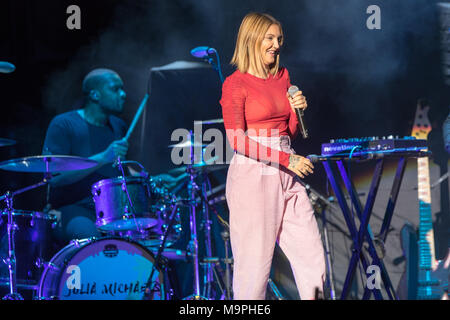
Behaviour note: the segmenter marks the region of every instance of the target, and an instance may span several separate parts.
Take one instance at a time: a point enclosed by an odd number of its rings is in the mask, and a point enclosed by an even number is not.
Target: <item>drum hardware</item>
[[[221,259],[217,257],[207,257],[202,260],[203,261],[199,264],[205,268],[205,275],[209,269],[212,273],[210,282],[210,285],[207,281],[210,280],[205,276],[205,284],[206,282],[205,288],[209,285],[208,292],[205,293],[205,296],[211,296],[211,285],[216,278],[216,282],[219,288],[222,293],[220,300],[225,300],[225,294],[226,290],[225,289],[226,283],[224,283],[224,272],[220,264]]]
[[[231,272],[231,265],[233,264],[233,260],[229,255],[229,246],[230,236],[229,231],[225,230],[226,231],[221,232],[221,236],[224,242],[225,252],[225,259],[222,261],[224,262],[226,267],[225,272],[225,290],[226,296],[225,296],[227,300],[232,300],[232,293]]]
[[[195,201],[197,192],[199,188],[195,181],[196,175],[196,170],[192,167],[195,162],[194,146],[198,144],[193,140],[194,136],[192,130],[190,130],[190,140],[186,143],[175,145],[170,147],[190,147],[190,164],[187,165],[186,172],[188,176],[187,189],[189,196],[188,206],[190,215],[190,229],[191,237],[188,246],[188,252],[191,254],[194,273],[194,279],[193,284],[194,294],[182,299],[185,300],[206,300],[206,297],[201,296],[200,291],[200,279],[199,264],[198,239],[197,228],[196,213],[197,201]]]
[[[192,164],[192,168],[194,168],[198,170],[203,170],[209,172],[211,172],[228,168],[229,164],[218,164],[214,162],[219,159],[217,156],[209,158],[207,160]],[[180,166],[178,167],[167,171],[171,174],[177,174],[187,172],[185,171],[189,168],[186,166]]]
[[[38,287],[35,283],[31,281],[21,280],[17,280],[16,285],[16,286],[18,289],[35,291],[39,288]],[[4,277],[0,278],[0,283],[9,286],[9,278],[2,278]]]
[[[202,185],[203,192],[198,192],[196,197],[195,190],[199,190],[197,184],[188,179],[188,192],[190,192],[192,199],[178,199],[177,203],[191,208],[196,207],[198,203],[202,202],[203,206],[204,219],[201,224],[205,233],[205,243],[207,250],[207,255],[204,259],[208,260],[210,258],[215,259],[211,257],[212,253],[210,241],[211,241],[210,231],[211,220],[208,213],[210,209],[215,214],[221,224],[228,230],[230,225],[223,219],[214,207],[214,203],[208,200],[208,196],[220,191],[226,186],[222,185],[206,192],[205,189],[208,171],[202,170],[203,167],[195,168],[192,166],[187,166],[188,177],[196,178],[198,173],[204,174],[205,179],[203,179]],[[204,288],[204,296],[194,294],[184,299],[191,299],[196,300],[208,298],[212,298],[211,286],[215,277],[220,290],[222,291],[221,299],[231,299],[230,265],[232,265],[232,259],[228,257],[229,235],[224,238],[226,258],[221,260],[226,264],[226,271],[224,276],[220,269],[220,265],[208,263],[201,264],[205,267]],[[192,227],[197,226],[192,223],[192,213],[190,218],[191,224],[191,240],[188,246],[188,255],[193,258],[194,270],[196,265],[195,261],[198,260],[198,248],[197,251],[197,259],[194,245],[196,237],[196,230]],[[194,287],[197,284],[194,276]],[[190,191],[193,188],[195,188],[194,192]]]
[[[47,185],[52,177],[52,173],[71,170],[77,170],[86,169],[97,165],[97,162],[92,160],[78,157],[51,155],[48,156],[35,156],[5,161],[0,163],[0,169],[18,172],[27,172],[44,173],[44,177],[42,181],[33,185],[23,188],[13,192],[7,191],[4,195],[0,197],[0,201],[5,201],[6,205],[6,210],[8,217],[7,229],[8,243],[8,256],[5,260],[8,266],[9,280],[9,293],[2,298],[5,300],[23,300],[23,298],[17,291],[17,280],[16,276],[17,268],[17,264],[15,248],[15,233],[18,228],[14,220],[13,197],[42,186]]]
[[[215,263],[201,263],[204,268],[203,295],[200,292],[200,285],[198,241],[196,214],[196,208],[198,203],[202,202],[202,224],[205,235],[206,261],[209,259],[215,259],[212,257],[211,234],[211,221],[209,215],[209,210],[211,210],[222,220],[221,223],[225,222],[211,205],[207,198],[208,192],[206,191],[208,170],[212,163],[205,162],[197,163],[194,158],[194,147],[198,145],[193,142],[193,135],[190,131],[191,141],[183,144],[183,146],[190,146],[191,162],[184,168],[188,177],[187,184],[187,189],[190,199],[180,200],[189,206],[190,216],[191,239],[188,245],[188,253],[192,258],[194,274],[194,293],[183,300],[204,300],[213,298],[212,285],[214,282],[214,277],[216,277],[219,289],[223,291],[223,273],[219,271],[220,266]],[[195,180],[198,176],[202,177],[201,187],[197,184]],[[229,291],[229,286],[225,289]],[[221,297],[225,297],[224,292]],[[222,283],[219,281],[222,277]]]
[[[222,224],[228,227],[228,224],[224,221],[213,207],[211,202],[206,198],[225,186],[220,186],[210,191],[206,190],[208,172],[210,172],[227,168],[228,164],[215,164],[217,157],[211,158],[205,161],[196,162],[194,158],[194,147],[205,147],[201,143],[196,142],[191,131],[190,133],[191,139],[186,142],[169,146],[170,147],[190,147],[191,164],[173,169],[168,173],[177,173],[186,172],[188,177],[187,181],[175,188],[179,189],[187,184],[187,189],[191,199],[181,200],[190,206],[190,215],[191,237],[188,247],[188,254],[193,257],[194,271],[194,294],[186,298],[195,300],[208,299],[214,298],[211,289],[214,282],[214,275],[218,279],[216,270],[220,265],[208,263],[201,263],[204,268],[203,296],[200,295],[199,276],[198,249],[195,209],[198,203],[202,202],[202,208],[203,218],[201,226],[205,234],[206,260],[212,257],[211,235],[211,226],[212,222],[209,216],[209,211],[211,208]],[[226,290],[224,292],[219,280],[217,281],[223,297],[231,298],[229,281],[221,281],[226,283]],[[197,176],[198,173],[203,177],[201,186],[201,190],[194,180]],[[219,123],[224,120],[218,119],[219,121],[214,120],[210,123]],[[223,273],[219,273],[223,280]]]
[[[6,211],[8,215],[7,231],[8,239],[8,257],[3,261],[8,265],[9,277],[9,288],[10,292],[2,298],[5,300],[23,300],[23,298],[17,291],[17,281],[16,277],[17,267],[17,263],[15,249],[15,233],[18,229],[18,227],[14,220],[13,209],[13,197],[25,192],[39,187],[47,184],[51,176],[48,174],[44,179],[44,180],[36,184],[16,191],[12,193],[8,190],[4,195],[0,197],[0,201],[4,200],[6,204]]]
[[[91,242],[96,239],[93,237],[91,238],[81,240],[77,239],[74,239],[70,241],[70,245],[75,246],[73,247],[79,248],[83,245],[87,243]]]
[[[53,263],[44,261],[39,258],[36,261],[35,265],[39,268],[47,268],[52,269],[58,271],[61,269]]]
[[[36,184],[16,191],[12,193],[8,190],[4,195],[0,197],[0,201],[4,200],[6,204],[6,210],[8,217],[7,227],[8,243],[8,257],[4,260],[8,267],[9,279],[9,293],[3,297],[3,300],[23,300],[22,295],[18,293],[17,288],[17,280],[16,276],[17,268],[17,263],[15,249],[15,233],[18,229],[18,227],[14,220],[13,209],[13,197],[25,192],[44,185],[48,183],[50,176],[49,174],[44,180]]]
[[[153,276],[156,269],[160,266],[163,255],[165,244],[171,228],[175,220],[176,213],[178,208],[178,204],[174,204],[172,210],[168,226],[165,231],[162,240],[161,244],[160,244],[156,255],[155,262],[153,266],[148,280],[146,284],[146,287],[144,295],[144,300],[148,300],[152,298],[157,288],[153,283]]]
[[[202,198],[207,200],[202,202],[203,222],[202,220],[201,226],[204,231],[205,239],[204,238],[205,244],[206,256],[205,260],[212,259],[211,230],[212,221],[210,218],[209,210],[209,206],[207,198],[208,191],[207,190],[207,184],[208,178],[204,171],[202,174],[203,176],[202,191],[201,189]],[[212,292],[214,279],[215,269],[220,264],[210,264],[206,263],[204,266],[204,279],[203,296],[208,297],[209,299],[213,298]]]
[[[173,248],[165,248],[162,253],[162,256],[168,260],[183,260],[187,261],[187,255],[188,257],[187,251]],[[156,247],[146,247],[156,256],[158,252],[159,251],[154,248]]]
[[[131,211],[127,211],[129,210],[128,206],[125,206],[125,214],[123,215],[123,219],[126,220],[132,218],[134,222],[139,233],[142,233],[142,230],[136,220],[135,210],[129,193],[128,190],[125,178],[125,176],[121,160],[119,155],[119,157],[117,157],[117,166],[122,174],[121,177],[122,183],[121,187],[123,192],[126,194]],[[148,95],[145,97],[148,98]],[[145,105],[145,103],[142,104]],[[146,103],[146,98],[145,100]]]
[[[215,208],[213,203],[207,197],[217,192],[223,190],[224,185],[220,185],[205,193],[200,192],[199,197],[195,198],[197,202],[202,201],[204,208],[203,212],[209,212],[210,209],[215,215],[220,224],[226,229],[220,233],[223,241],[224,241],[225,251],[225,258],[220,260],[225,264],[226,267],[225,276],[221,270],[220,264],[206,264],[204,265],[211,274],[216,275],[220,290],[222,291],[221,299],[232,299],[231,278],[231,266],[233,263],[233,258],[229,256],[229,225],[220,215]],[[211,248],[211,237],[205,234],[206,248]],[[211,221],[209,215],[204,217],[203,225],[210,225]],[[205,288],[207,283],[212,284],[211,278],[205,277]],[[208,178],[207,173],[203,172],[205,175],[203,185],[205,185]],[[210,258],[214,260],[214,257],[209,256],[205,257],[206,261]],[[210,232],[210,228],[204,228],[208,234]],[[224,284],[224,287],[220,285],[220,282]],[[207,252],[212,252],[212,250],[207,250]],[[217,273],[214,268],[218,268]]]

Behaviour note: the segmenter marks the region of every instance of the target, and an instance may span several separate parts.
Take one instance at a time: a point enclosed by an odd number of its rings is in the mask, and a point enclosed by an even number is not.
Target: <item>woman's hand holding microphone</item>
[[[308,175],[313,173],[314,166],[308,158],[294,154],[290,154],[289,163],[288,169],[289,169],[302,178]],[[302,91],[298,91],[293,94],[292,98],[288,92],[285,93],[289,101],[291,107],[296,115],[296,109],[306,110],[307,106],[306,98],[303,96]]]

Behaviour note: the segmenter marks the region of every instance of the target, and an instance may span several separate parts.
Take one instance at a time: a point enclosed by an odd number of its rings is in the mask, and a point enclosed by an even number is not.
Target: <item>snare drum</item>
[[[55,255],[45,269],[40,280],[38,293],[39,299],[80,300],[143,300],[145,289],[154,265],[154,257],[152,253],[134,241],[113,237],[109,238],[74,240]],[[165,300],[167,289],[164,284],[164,274],[156,267],[152,279],[152,288],[154,288],[152,300]]]
[[[29,289],[34,289],[39,280],[42,264],[50,259],[57,250],[52,244],[52,230],[56,225],[57,221],[55,216],[51,214],[46,214],[42,212],[21,210],[12,211],[14,223],[17,227],[14,234],[14,239],[16,262],[16,275],[18,288]],[[0,257],[5,260],[8,256],[8,236],[7,232],[8,212],[1,212],[0,223]],[[0,285],[9,285],[9,273],[7,264],[0,261]]]
[[[153,202],[151,188],[149,181],[142,177],[120,177],[116,178],[100,180],[92,186],[92,193],[95,206],[97,220],[96,225],[99,230],[106,233],[110,233],[114,231],[129,231],[127,230],[138,231],[148,229],[157,224],[157,218],[152,209]]]

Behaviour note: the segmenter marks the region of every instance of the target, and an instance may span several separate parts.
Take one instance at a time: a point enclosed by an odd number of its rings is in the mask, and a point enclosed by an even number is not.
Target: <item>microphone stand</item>
[[[216,49],[208,47],[205,49],[206,55],[202,57],[201,56],[197,56],[193,54],[195,58],[196,57],[199,58],[203,58],[204,60],[205,61],[211,65],[216,72],[218,72],[219,77],[222,84],[224,82],[224,78],[221,69],[220,60],[219,55]],[[213,52],[214,51],[217,61],[217,63],[216,64],[211,56],[210,58],[210,48]]]
[[[324,236],[324,246],[326,266],[327,270],[330,294],[330,298],[333,300],[336,300],[336,294],[334,284],[334,280],[332,263],[330,247],[327,224],[326,211],[330,206],[331,204],[328,199],[327,199],[321,195],[309,185],[298,179],[305,188],[312,204],[318,206],[321,212],[322,218],[322,224]]]
[[[214,49],[217,60],[217,63],[214,63],[213,59],[208,56],[209,57],[204,59],[213,67],[213,69],[217,71],[221,82],[222,83],[224,82],[224,78],[221,70],[220,59],[217,51],[215,50]]]

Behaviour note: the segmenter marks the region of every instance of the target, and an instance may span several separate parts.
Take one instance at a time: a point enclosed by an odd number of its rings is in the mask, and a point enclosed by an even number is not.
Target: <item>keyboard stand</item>
[[[349,176],[344,164],[344,160],[350,160],[343,155],[341,158],[334,156],[327,159],[321,159],[329,181],[342,211],[353,242],[352,254],[342,291],[340,299],[345,299],[348,297],[354,277],[358,263],[362,264],[367,278],[362,299],[365,300],[370,299],[372,293],[376,300],[383,300],[383,296],[381,290],[381,285],[374,284],[371,270],[378,269],[387,295],[390,300],[398,300],[398,297],[394,289],[386,268],[383,262],[379,249],[385,242],[393,214],[408,158],[429,155],[427,152],[410,152],[397,154],[393,153],[386,153],[369,161],[375,162],[375,168],[367,199],[364,207],[362,206],[354,185]],[[384,162],[387,157],[392,158],[398,158],[398,164],[385,213],[380,231],[378,235],[374,236],[371,230],[369,223],[384,167]],[[343,192],[337,180],[336,170],[332,166],[333,162],[336,164],[360,222],[359,230],[357,228]],[[368,245],[368,251],[371,259],[370,264],[362,249],[365,240]],[[367,269],[372,265],[376,268]],[[357,156],[351,160],[358,160]]]

